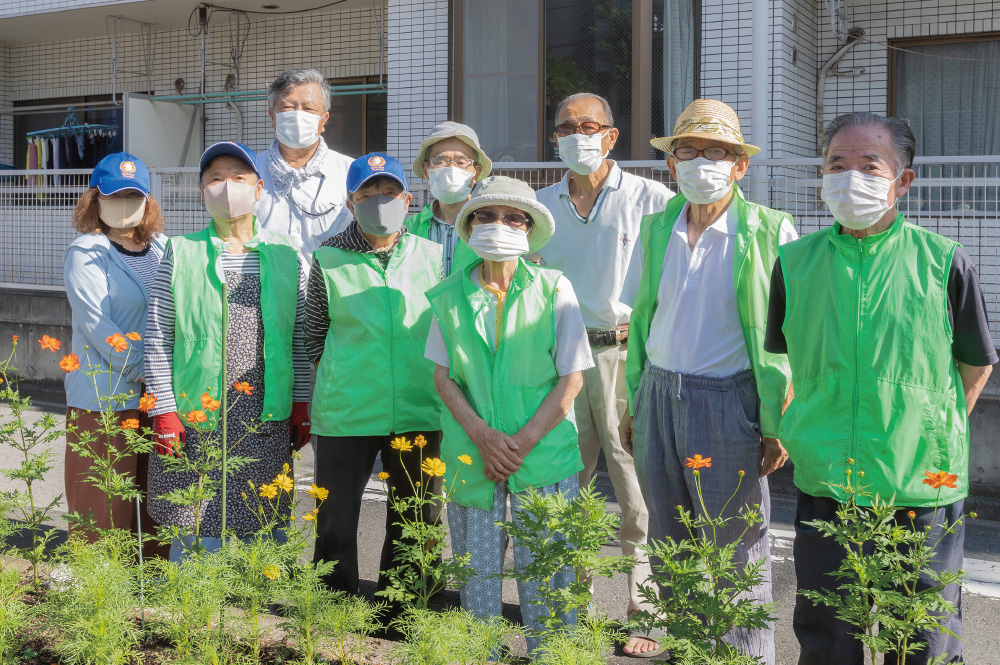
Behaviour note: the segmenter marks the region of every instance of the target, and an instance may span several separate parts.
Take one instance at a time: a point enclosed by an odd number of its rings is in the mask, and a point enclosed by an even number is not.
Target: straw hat
[[[684,137],[708,139],[720,141],[741,147],[748,157],[758,154],[761,148],[744,142],[739,119],[736,113],[729,105],[717,100],[696,99],[682,113],[676,122],[672,136],[651,139],[650,142],[653,147],[665,152],[671,152],[676,139]]]
[[[533,225],[529,239],[529,253],[535,252],[548,243],[555,231],[555,223],[550,211],[538,201],[535,191],[526,183],[520,180],[503,176],[491,176],[480,181],[471,193],[472,198],[467,201],[459,213],[456,224],[456,229],[461,239],[468,244],[471,233],[471,216],[476,210],[494,205],[505,205],[522,211],[532,218]]]
[[[448,138],[457,138],[473,149],[476,156],[476,162],[482,167],[479,176],[480,180],[488,176],[492,168],[492,162],[481,148],[476,132],[470,126],[450,121],[446,121],[435,126],[431,131],[430,135],[422,141],[418,148],[417,154],[412,165],[412,171],[419,178],[427,179],[427,175],[424,170],[423,163],[428,157],[427,153],[430,147],[436,143]]]

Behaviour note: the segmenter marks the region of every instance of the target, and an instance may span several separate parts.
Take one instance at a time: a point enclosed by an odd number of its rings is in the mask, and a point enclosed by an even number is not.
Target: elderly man
[[[374,153],[355,159],[347,174],[348,205],[355,219],[346,230],[323,243],[315,252],[306,301],[305,345],[308,356],[318,366],[312,405],[312,430],[319,436],[316,451],[316,483],[331,490],[329,500],[319,508],[314,560],[338,562],[325,582],[334,589],[359,593],[357,534],[362,499],[376,456],[380,453],[392,495],[398,499],[415,495],[411,483],[421,480],[421,458],[439,457],[441,434],[440,403],[434,387],[434,366],[422,353],[430,327],[432,313],[425,292],[440,281],[441,246],[409,233],[403,223],[411,199],[402,165],[392,156]],[[379,589],[387,587],[385,572],[395,567],[395,544],[403,538],[402,519],[390,504],[386,517],[386,535],[381,552]],[[440,491],[440,478],[423,477],[434,492]],[[398,436],[410,441],[409,449],[392,446]],[[411,446],[421,436],[425,446]]]
[[[795,466],[795,484],[799,488],[794,553],[799,590],[833,589],[839,584],[830,574],[838,569],[844,552],[807,523],[813,520],[835,521],[839,502],[846,498],[832,483],[841,483],[849,464],[864,475],[866,491],[895,499],[900,527],[924,530],[961,519],[969,482],[969,440],[967,420],[998,356],[992,342],[977,273],[967,253],[957,243],[907,222],[896,206],[914,182],[915,137],[903,121],[867,113],[849,113],[833,120],[822,139],[823,172],[822,196],[836,220],[831,227],[782,248],[774,268],[765,349],[787,354],[797,393],[780,423],[780,432]],[[863,663],[863,648],[852,627],[839,619],[833,610],[798,595],[793,626],[801,647],[799,663],[811,665]],[[948,585],[943,595],[959,609],[942,623],[952,633],[929,631],[916,636],[927,648],[906,658],[906,663],[961,662],[961,601],[959,585]],[[958,570],[963,562],[964,526],[960,526],[937,543],[931,566],[937,571]],[[943,470],[953,480],[938,490],[928,476]],[[777,404],[762,404],[762,416],[772,420],[781,415]]]
[[[562,101],[557,110],[554,137],[558,144],[560,157],[569,169],[558,184],[538,190],[538,200],[552,212],[556,227],[554,238],[541,252],[546,264],[559,270],[570,280],[579,299],[595,366],[583,372],[584,385],[575,402],[580,451],[585,467],[580,476],[581,487],[590,482],[602,449],[622,515],[620,538],[623,555],[638,556],[637,548],[645,544],[648,518],[631,456],[620,446],[618,425],[627,407],[625,379],[626,342],[631,308],[621,302],[620,295],[643,215],[661,212],[673,194],[663,184],[623,172],[614,160],[606,159],[618,137],[608,101],[593,93],[577,93]],[[648,563],[642,562],[628,575],[628,616],[639,610],[642,603],[637,584],[649,577]],[[624,649],[628,655],[642,655],[659,649],[655,641],[633,633]]]
[[[302,258],[310,265],[313,253],[323,240],[343,230],[351,220],[351,214],[344,204],[347,194],[344,184],[352,159],[328,148],[322,136],[329,118],[330,88],[324,76],[314,69],[285,70],[270,85],[267,98],[272,127],[276,137],[269,149],[261,158],[263,192],[256,208],[257,218],[265,229],[288,235],[293,239]]]
[[[678,117],[673,136],[651,140],[653,145],[669,154],[667,162],[682,194],[671,199],[663,213],[645,217],[622,300],[634,297],[627,364],[627,379],[631,410],[622,419],[622,444],[634,453],[638,479],[649,510],[649,540],[686,539],[690,536],[678,517],[678,506],[696,515],[735,517],[743,508],[758,505],[764,521],[743,533],[744,523],[737,519],[716,533],[720,546],[738,542],[735,553],[738,563],[764,562],[764,581],[753,590],[752,597],[762,603],[772,600],[768,536],[769,506],[767,475],[782,465],[787,457],[777,437],[778,418],[790,387],[786,359],[763,350],[770,273],[780,245],[795,238],[791,216],[747,201],[735,183],[746,174],[749,158],[760,150],[744,142],[736,113],[726,103],[697,99]],[[770,665],[775,660],[773,627],[733,630],[725,639],[741,652]],[[697,497],[691,460],[697,455],[711,459],[711,471],[701,471],[704,503]],[[748,474],[733,497],[741,472]]]
[[[434,126],[429,136],[422,141],[412,165],[413,174],[429,181],[432,201],[424,207],[422,212],[407,219],[408,225],[412,233],[442,245],[443,254],[442,277],[461,271],[479,259],[455,231],[457,215],[467,201],[475,184],[489,175],[492,167],[491,161],[481,149],[477,134],[469,126],[449,121]]]

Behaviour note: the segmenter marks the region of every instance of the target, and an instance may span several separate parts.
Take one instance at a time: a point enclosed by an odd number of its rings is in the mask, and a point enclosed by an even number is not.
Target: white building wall
[[[94,7],[127,4],[136,2],[138,0],[0,0],[0,18],[6,18],[18,16]]]
[[[13,130],[13,123],[11,115],[0,114],[0,164],[14,165],[11,135]],[[10,96],[8,91],[9,49],[4,46],[0,46],[0,108],[10,107]]]
[[[252,22],[241,59],[238,90],[265,90],[275,75],[285,69],[314,67],[330,78],[379,75],[380,66],[376,13],[369,8],[319,14],[280,16]],[[0,52],[8,54],[6,66],[0,76],[0,102],[34,100],[43,103],[46,98],[86,95],[110,96],[112,89],[108,40],[103,37],[66,42],[10,47]],[[182,29],[158,32],[154,34],[152,87],[155,95],[175,95],[174,80],[185,79],[184,94],[198,92],[201,72],[199,38]],[[245,125],[245,142],[257,151],[268,147],[273,137],[265,101],[241,103]],[[222,104],[206,105],[205,143],[237,138],[234,114]],[[225,14],[215,13],[210,28],[208,61],[227,62],[231,48],[230,25]],[[119,60],[122,68],[142,70],[145,54],[138,34],[123,36]],[[221,92],[227,76],[233,68],[210,63],[206,68],[206,92]],[[116,91],[145,92],[145,76],[120,75]],[[8,154],[12,141],[12,125],[8,115],[2,117],[0,155]]]
[[[817,153],[817,116],[816,107],[817,75],[819,67],[816,22],[816,0],[781,0],[774,3],[773,19],[775,44],[772,50],[772,74],[771,157],[814,157]]]
[[[408,178],[413,178],[410,168],[420,142],[435,125],[449,119],[449,0],[388,0],[388,49],[389,71],[388,114],[388,153],[398,158],[406,170]]]
[[[827,84],[824,100],[824,120],[827,124],[838,115],[851,111],[868,111],[885,115],[888,111],[889,61],[887,41],[908,37],[927,37],[1000,31],[1000,2],[992,0],[853,0],[853,15],[847,25],[861,27],[865,32],[865,40],[853,49],[840,63],[839,68],[865,67],[865,75],[854,78],[832,77]],[[828,11],[819,3],[818,19],[820,66],[836,51],[839,44],[830,27]]]

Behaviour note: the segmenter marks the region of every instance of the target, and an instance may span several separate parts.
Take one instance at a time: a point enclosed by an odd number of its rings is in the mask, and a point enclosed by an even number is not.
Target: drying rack
[[[91,136],[95,134],[102,136],[116,136],[119,130],[116,125],[79,123],[75,117],[74,108],[70,107],[66,119],[60,127],[34,131],[26,133],[27,137],[47,139],[68,136],[86,135]]]

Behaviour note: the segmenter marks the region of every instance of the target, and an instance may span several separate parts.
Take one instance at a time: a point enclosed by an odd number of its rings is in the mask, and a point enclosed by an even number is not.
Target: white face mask
[[[319,138],[318,128],[321,117],[307,111],[294,110],[275,113],[275,132],[278,142],[290,148],[299,149],[310,147],[315,144]]]
[[[581,175],[588,175],[594,173],[600,168],[609,153],[602,150],[602,140],[607,132],[589,135],[575,134],[558,137],[557,141],[559,150],[559,155],[564,164],[574,172]]]
[[[502,262],[515,259],[529,251],[528,233],[500,223],[473,225],[470,234],[470,239],[468,245],[483,260]]]
[[[252,185],[230,180],[225,180],[205,187],[203,194],[207,211],[215,219],[233,219],[254,213],[256,201],[256,184]]]
[[[891,180],[876,175],[864,174],[855,170],[824,175],[821,197],[830,209],[835,219],[845,227],[854,230],[864,230],[876,224],[894,204],[888,204],[888,196],[891,186],[902,174]]]
[[[732,188],[732,169],[735,163],[723,160],[715,162],[703,157],[696,157],[695,159],[675,162],[676,177],[678,182],[678,187],[687,200],[696,204],[709,204],[721,200]]]
[[[444,167],[431,169],[427,171],[431,195],[441,203],[452,204],[467,200],[472,190],[471,183],[476,174],[461,168],[453,166]]]
[[[145,197],[126,197],[106,199],[98,198],[99,208],[99,218],[108,226],[114,228],[132,228],[138,226],[142,221],[144,214],[146,202]]]

